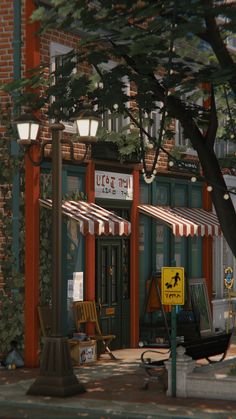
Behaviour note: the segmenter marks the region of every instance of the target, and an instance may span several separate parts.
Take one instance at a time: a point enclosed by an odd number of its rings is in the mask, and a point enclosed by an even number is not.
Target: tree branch
[[[228,49],[221,36],[217,22],[215,18],[210,11],[211,11],[214,5],[212,0],[205,0],[203,1],[205,8],[205,16],[206,32],[205,41],[209,43],[222,69],[226,68],[231,72],[231,77],[229,83],[235,95],[236,95],[236,76],[235,78],[236,70],[236,64],[233,59]],[[198,36],[201,37],[201,35]]]
[[[218,127],[218,123],[217,112],[216,108],[214,90],[213,85],[211,85],[211,102],[210,115],[208,128],[205,136],[207,144],[211,147],[213,148],[216,136],[217,129]]]

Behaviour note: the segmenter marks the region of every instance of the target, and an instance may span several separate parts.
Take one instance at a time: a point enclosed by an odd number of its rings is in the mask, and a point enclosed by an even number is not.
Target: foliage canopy
[[[135,103],[133,121],[140,129],[141,116],[157,109],[169,118],[175,118],[180,121],[185,137],[189,139],[193,147],[197,152],[207,183],[213,187],[211,195],[225,237],[236,257],[236,243],[232,232],[236,222],[235,212],[231,199],[223,199],[227,188],[214,149],[214,143],[217,135],[218,121],[223,117],[226,129],[218,131],[220,137],[235,140],[234,120],[235,112],[236,73],[235,50],[230,48],[229,42],[233,43],[236,25],[236,1],[188,0],[174,1],[164,0],[122,0],[118,2],[110,0],[70,0],[41,1],[32,18],[40,22],[40,32],[57,29],[79,34],[78,47],[68,54],[52,76],[56,83],[52,84],[45,78],[43,69],[24,81],[26,87],[33,82],[33,87],[44,86],[43,95],[34,99],[33,107],[42,107],[53,95],[56,99],[48,108],[48,113],[59,118],[70,117],[82,107],[85,97],[97,107],[98,111],[110,110],[111,112],[128,113],[129,102]],[[161,144],[159,138],[150,138],[157,149]],[[22,95],[25,102],[32,98]],[[90,73],[86,69],[86,65],[93,69]],[[129,92],[125,87],[128,81],[130,88]],[[74,72],[73,67],[77,67],[78,71]],[[225,119],[225,113],[230,117]]]

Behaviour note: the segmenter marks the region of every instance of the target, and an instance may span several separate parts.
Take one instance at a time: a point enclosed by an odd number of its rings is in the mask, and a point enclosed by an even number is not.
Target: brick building
[[[196,209],[211,210],[211,203],[202,181],[191,182],[191,173],[176,165],[170,166],[166,155],[161,152],[157,165],[158,175],[150,185],[143,180],[141,162],[126,161],[121,163],[114,155],[99,154],[99,147],[92,147],[88,156],[83,164],[73,164],[70,160],[69,150],[63,145],[63,193],[68,194],[82,192],[86,194],[89,204],[94,202],[102,208],[114,212],[131,225],[131,234],[96,235],[92,234],[82,235],[77,223],[68,219],[63,230],[63,286],[64,304],[63,317],[64,333],[68,334],[71,327],[68,300],[68,281],[82,281],[82,299],[95,299],[99,305],[103,330],[117,334],[117,338],[114,342],[115,348],[136,347],[143,334],[138,325],[143,316],[148,283],[153,273],[159,271],[164,266],[184,266],[188,278],[206,278],[209,295],[212,296],[212,238],[214,227],[209,213],[205,213],[205,219],[198,218]],[[56,57],[64,54],[76,46],[76,35],[50,29],[40,36],[36,35],[37,25],[28,22],[35,5],[33,0],[16,1],[2,0],[0,7],[1,31],[0,43],[1,47],[0,74],[1,83],[6,84],[10,79],[23,77],[29,69],[45,62],[51,70],[55,68]],[[25,270],[25,361],[28,366],[35,366],[38,362],[38,329],[37,306],[40,302],[39,281],[39,259],[40,239],[39,235],[40,193],[40,177],[51,170],[51,151],[49,146],[45,154],[46,159],[39,168],[32,165],[27,156],[25,160],[25,212],[26,226]],[[185,165],[200,170],[194,152],[187,145],[187,149],[181,157]],[[176,144],[181,146],[181,129],[176,124],[176,137],[165,145],[168,151]],[[79,162],[84,152],[84,146],[76,143],[74,157]],[[66,122],[64,136],[74,135],[74,125]],[[44,118],[45,126],[41,133],[41,138],[50,138],[48,123]],[[3,108],[9,97],[1,91],[1,103]],[[153,151],[147,154],[147,165],[153,162]],[[172,207],[173,211],[166,220],[167,207]],[[34,150],[33,156],[37,161],[38,151]],[[197,230],[191,228],[195,221],[197,225]],[[186,208],[186,214],[181,213],[181,208]],[[13,201],[17,199],[13,189]],[[5,130],[1,127],[1,134]]]

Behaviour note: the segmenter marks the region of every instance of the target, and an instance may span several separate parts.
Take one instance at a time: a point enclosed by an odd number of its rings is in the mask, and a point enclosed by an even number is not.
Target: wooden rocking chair
[[[101,330],[98,319],[95,301],[78,301],[73,303],[73,307],[74,315],[77,331],[81,331],[81,324],[93,324],[95,327],[95,334],[88,337],[97,341],[98,349],[98,357],[103,353],[107,353],[111,358],[115,360],[117,358],[113,354],[109,347],[111,342],[116,336],[112,334],[104,335]]]

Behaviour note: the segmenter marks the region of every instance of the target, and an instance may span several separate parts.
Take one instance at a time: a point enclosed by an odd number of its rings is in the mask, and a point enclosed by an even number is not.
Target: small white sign
[[[73,296],[72,294],[73,301],[83,301],[83,272],[74,272],[73,275]]]
[[[114,199],[127,200],[133,200],[133,176],[129,174],[126,174],[114,172],[99,171],[95,171],[95,197],[98,198]]]
[[[73,280],[68,280],[68,290],[67,295],[68,299],[72,299],[73,297]]]

